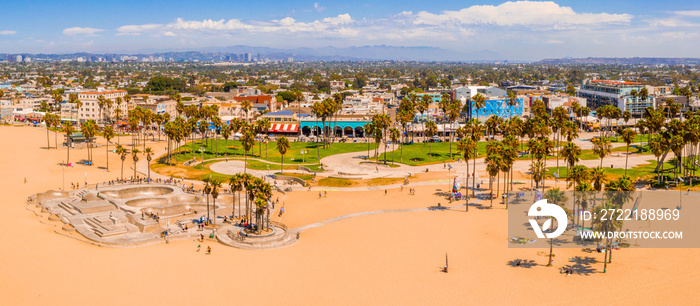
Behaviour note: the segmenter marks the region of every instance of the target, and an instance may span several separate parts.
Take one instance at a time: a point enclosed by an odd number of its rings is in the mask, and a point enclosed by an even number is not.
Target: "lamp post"
[[[66,164],[64,160],[62,170],[62,191],[65,191],[65,170]]]
[[[302,149],[300,153],[302,154],[302,162],[305,163],[305,154],[309,152],[307,151],[303,149]]]

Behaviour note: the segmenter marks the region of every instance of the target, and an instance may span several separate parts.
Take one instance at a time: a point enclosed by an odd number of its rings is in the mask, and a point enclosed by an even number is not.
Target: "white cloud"
[[[169,36],[172,37],[177,36],[176,34],[171,31],[168,31],[162,34],[165,36]]]
[[[62,31],[63,34],[69,36],[84,35],[91,36],[95,36],[96,34],[105,30],[101,29],[86,27],[70,27],[72,28],[67,28]]]
[[[603,24],[628,24],[632,18],[630,14],[588,13],[578,13],[569,7],[564,7],[552,2],[516,1],[518,2],[506,2],[496,6],[490,5],[476,5],[456,11],[444,11],[439,14],[422,11],[414,15],[414,23],[437,26],[444,25],[472,25],[519,26],[528,27],[536,29],[562,29],[580,26],[595,26]],[[411,16],[411,13],[405,13],[406,16]]]
[[[0,30],[0,35],[13,35],[17,33],[16,31],[10,30],[2,30],[1,32]]]
[[[118,33],[116,35],[120,36],[121,35],[140,35],[141,33],[142,32],[156,30],[162,27],[162,25],[160,24],[145,24],[143,25],[128,25],[122,26],[116,29]]]
[[[318,2],[315,2],[314,5],[314,10],[318,11],[316,12],[321,12],[325,10],[327,8],[325,7],[320,6]]]
[[[700,10],[689,10],[687,11],[672,11],[671,13],[682,16],[696,17],[700,17]]]

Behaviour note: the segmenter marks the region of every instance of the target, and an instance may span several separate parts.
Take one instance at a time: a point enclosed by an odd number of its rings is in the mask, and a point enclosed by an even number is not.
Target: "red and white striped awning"
[[[269,130],[269,132],[276,133],[297,133],[298,131],[298,124],[271,124],[271,126]]]

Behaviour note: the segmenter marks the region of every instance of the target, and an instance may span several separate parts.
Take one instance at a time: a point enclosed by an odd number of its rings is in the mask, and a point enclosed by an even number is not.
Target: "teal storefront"
[[[341,120],[339,121],[327,120],[325,125],[327,133],[335,132],[335,136],[340,137],[344,136],[351,137],[364,137],[364,125],[371,122],[369,121],[345,121]],[[306,136],[318,135],[323,126],[322,121],[302,121],[300,123],[300,133]]]

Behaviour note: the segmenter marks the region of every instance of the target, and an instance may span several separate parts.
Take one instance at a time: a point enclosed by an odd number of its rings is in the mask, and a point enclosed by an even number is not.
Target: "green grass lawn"
[[[644,141],[648,141],[648,136],[646,135],[641,134],[637,134],[634,139],[632,143],[632,144],[639,143]],[[610,137],[605,137],[603,138],[609,139],[611,143],[624,143],[624,142],[620,136],[614,136]]]
[[[403,148],[403,161],[400,162],[401,150],[397,145],[397,149],[394,153],[395,162],[413,166],[424,165],[434,163],[440,163],[446,161],[456,160],[462,156],[457,149],[457,144],[452,142],[452,148],[453,160],[450,156],[450,148],[448,142],[440,142],[438,143],[431,143],[429,148],[429,143],[423,143],[405,144]],[[478,147],[479,156],[484,157],[486,150],[486,140],[478,143]],[[392,152],[387,152],[387,163],[391,162],[392,158]],[[380,163],[384,161],[383,148],[380,153],[379,159]],[[374,152],[370,152],[370,156],[374,157]],[[428,154],[432,151],[432,155]]]
[[[321,158],[332,155],[344,153],[363,151],[367,151],[367,144],[361,143],[333,143],[330,148],[324,149],[321,143],[318,154],[316,147],[316,143],[298,142],[290,142],[290,147],[284,157],[285,169],[287,164],[291,165],[300,164],[306,164],[317,169],[321,165],[315,166],[320,163],[317,154]],[[210,141],[197,140],[194,144],[195,154],[198,160],[203,156],[205,160],[224,157],[224,152],[228,153],[228,158],[239,157],[244,157],[244,152],[240,141],[229,140],[226,147],[225,140],[220,139],[215,141],[213,146],[209,147]],[[248,157],[260,159],[275,163],[281,163],[281,156],[277,150],[276,146],[276,142],[272,141],[267,144],[256,142],[255,146],[248,153]],[[186,146],[179,147],[181,154],[176,158],[180,162],[186,161],[192,159],[192,155],[190,151],[192,148],[192,143],[188,142]],[[201,146],[206,150],[202,153],[198,152]],[[370,148],[374,148],[376,144],[370,144]],[[305,154],[301,154],[302,149],[305,149]],[[218,152],[218,157],[213,153]],[[264,168],[259,170],[267,169],[265,165]]]
[[[654,171],[656,167],[657,163],[655,160],[651,160],[648,164],[644,164],[639,166],[627,169],[627,174],[632,180],[638,179],[653,178],[657,175]],[[612,168],[606,167],[605,171],[609,179],[615,179],[624,175],[626,169],[622,168]],[[559,167],[559,172],[560,180],[565,180],[568,174],[566,167]],[[553,174],[557,172],[557,167],[547,167],[547,178],[554,178]],[[672,162],[664,162],[664,170],[667,171],[675,167]]]

